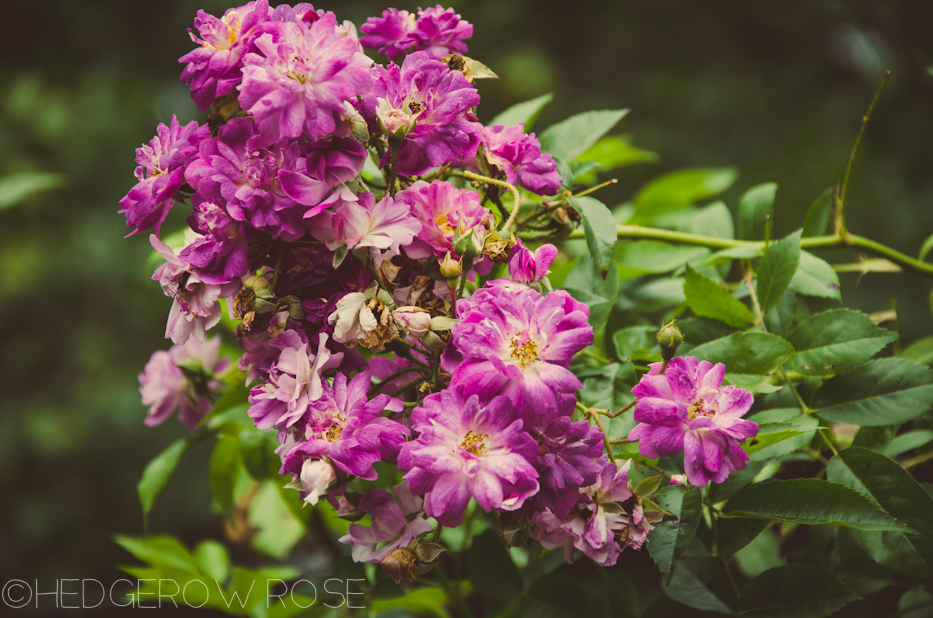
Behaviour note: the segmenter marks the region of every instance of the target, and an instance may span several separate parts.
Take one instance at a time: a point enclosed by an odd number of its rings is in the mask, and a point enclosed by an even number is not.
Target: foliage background
[[[7,0],[3,11],[8,28],[0,39],[0,176],[17,172],[61,173],[62,186],[0,211],[0,370],[0,579],[118,578],[114,565],[129,558],[111,539],[114,533],[141,534],[143,524],[134,487],[145,464],[184,430],[174,421],[152,430],[145,427],[135,379],[153,350],[169,347],[161,337],[170,302],[143,273],[149,247],[144,237],[121,240],[126,231],[116,203],[133,183],[133,151],[176,111],[183,122],[200,116],[179,80],[176,59],[192,47],[186,33],[198,7],[219,15],[229,5],[219,1]],[[631,107],[620,126],[639,146],[660,153],[660,163],[619,169],[619,184],[599,196],[609,206],[624,203],[648,179],[664,171],[690,166],[737,166],[740,178],[723,197],[733,210],[741,192],[762,181],[778,182],[774,236],[783,236],[801,221],[810,202],[840,175],[863,112],[885,68],[894,71],[864,140],[850,193],[849,228],[913,255],[933,226],[933,124],[930,120],[933,79],[925,69],[933,63],[933,5],[908,0],[747,3],[734,0],[593,1],[572,6],[552,0],[463,0],[454,7],[476,27],[469,51],[503,78],[480,83],[483,121],[511,104],[551,91],[556,95],[537,123],[538,130],[581,110]],[[175,534],[186,541],[220,537],[219,515],[211,515],[206,469],[207,447],[189,454],[150,518],[150,530]],[[903,345],[931,334],[929,286],[911,275],[841,275],[845,304],[866,312],[888,309],[895,294]],[[383,3],[330,1],[317,4],[359,24],[386,7]],[[179,216],[166,222],[166,230],[183,224]],[[625,557],[633,568],[649,557]],[[931,471],[915,470],[922,481]]]

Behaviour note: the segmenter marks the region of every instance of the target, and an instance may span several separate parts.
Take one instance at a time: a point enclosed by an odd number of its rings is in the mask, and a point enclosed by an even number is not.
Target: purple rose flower
[[[248,242],[241,233],[238,225],[223,208],[196,195],[193,198],[194,212],[188,219],[189,226],[201,236],[181,251],[178,258],[187,263],[203,282],[215,284],[224,284],[239,278],[246,274],[248,267]]]
[[[338,26],[334,14],[328,12],[308,25],[304,22],[280,22],[275,31],[260,35],[254,42],[258,52],[246,54],[243,59],[243,80],[239,87],[239,100],[241,107],[253,116],[262,134],[275,139],[304,137],[315,142],[336,130],[336,118],[344,112],[344,103],[349,97],[368,95],[372,82],[370,68],[373,62],[361,50],[359,42],[346,26]]]
[[[543,427],[535,427],[530,432],[540,445],[540,457],[533,463],[540,474],[541,491],[531,500],[535,509],[541,511],[548,509],[561,518],[566,518],[571,508],[580,501],[580,488],[595,484],[603,466],[596,461],[603,453],[603,432],[586,421],[571,422],[569,415],[562,415],[552,420]]]
[[[423,408],[414,408],[413,417],[414,427],[420,434],[418,438],[403,445],[399,458],[399,468],[408,472],[404,475],[415,494],[425,496],[425,512],[444,526],[455,527],[461,523],[469,500],[472,496],[483,510],[515,511],[539,490],[538,473],[529,461],[539,453],[539,446],[522,428],[522,421],[506,397],[497,397],[482,405],[477,394],[467,398],[459,389],[449,388],[425,399]]]
[[[483,128],[484,153],[489,163],[504,172],[507,182],[521,186],[538,195],[555,195],[561,186],[561,179],[552,156],[541,152],[540,143],[533,133],[527,136],[523,130],[523,125],[508,127],[498,125]]]
[[[731,385],[721,387],[726,367],[720,363],[715,365],[692,357],[673,358],[663,374],[659,375],[661,363],[650,364],[651,369],[632,390],[638,401],[634,414],[638,425],[629,432],[628,440],[639,440],[639,452],[646,457],[654,458],[673,455],[684,449],[685,470],[690,485],[703,487],[710,481],[721,483],[733,472],[746,467],[749,457],[739,444],[758,433],[758,424],[741,418],[750,408],[754,400],[751,393]]]
[[[615,564],[623,548],[620,542],[622,533],[628,533],[633,517],[618,504],[632,497],[632,493],[628,486],[628,472],[631,460],[620,468],[604,459],[600,461],[602,468],[595,484],[581,490],[579,507],[567,518],[560,518],[548,509],[533,515],[530,519],[533,526],[531,531],[532,537],[537,539],[546,550],[564,546],[566,562],[572,562],[574,547],[602,566],[611,566]],[[645,538],[639,534],[638,548]]]
[[[359,372],[349,383],[346,374],[338,373],[332,386],[323,383],[322,395],[308,403],[304,413],[290,432],[285,434],[282,474],[299,471],[305,459],[329,459],[338,470],[366,480],[375,480],[378,476],[372,464],[381,461],[394,460],[410,431],[404,426],[380,415],[386,410],[400,412],[404,407],[400,400],[381,393],[369,401],[367,394],[371,384],[370,372]]]
[[[482,127],[468,111],[481,101],[478,93],[460,71],[452,70],[441,61],[430,58],[426,52],[415,52],[405,58],[401,66],[392,63],[387,69],[377,65],[374,70],[378,77],[366,104],[367,113],[375,120],[377,107],[384,121],[390,119],[393,127],[406,127],[406,134],[398,153],[398,173],[406,175],[421,175],[434,167],[474,156],[480,141]],[[381,164],[389,163],[388,151]]]
[[[454,252],[453,243],[454,232],[458,229],[463,236],[478,226],[484,232],[491,231],[494,225],[494,218],[488,209],[481,205],[482,198],[477,192],[465,189],[459,189],[447,181],[434,181],[430,183],[418,180],[408,188],[398,193],[395,202],[405,203],[410,209],[412,214],[422,225],[416,241],[406,248],[406,254],[416,260],[433,255],[441,258],[449,252]]]
[[[441,58],[452,53],[463,55],[468,50],[467,46],[463,41],[471,37],[473,33],[473,26],[465,20],[451,8],[445,9],[439,4],[433,8],[419,9],[418,13],[416,37],[417,41],[416,45],[418,50],[423,50],[432,58]]]
[[[339,542],[352,546],[352,557],[355,562],[379,562],[387,555],[399,547],[407,547],[410,542],[419,536],[432,531],[432,526],[419,514],[424,500],[413,495],[406,481],[394,486],[395,498],[387,490],[375,489],[366,492],[360,499],[358,510],[373,516],[370,527],[359,524],[350,524],[348,534],[340,538]]]
[[[186,63],[180,79],[190,87],[192,97],[202,111],[206,111],[216,97],[232,93],[241,80],[241,59],[246,52],[254,50],[253,41],[259,29],[255,27],[269,20],[269,0],[258,0],[241,7],[228,9],[222,17],[218,18],[199,10],[193,24],[201,38],[196,37],[190,28],[188,31],[192,41],[201,46],[178,59],[180,63]]]
[[[360,27],[360,31],[364,36],[360,36],[360,42],[364,48],[375,50],[388,56],[391,61],[397,61],[401,59],[413,48],[417,41],[414,35],[417,27],[415,16],[407,11],[390,8],[382,12],[382,17],[371,17]]]
[[[142,404],[149,406],[145,423],[149,426],[155,426],[165,421],[175,410],[179,409],[179,418],[188,431],[193,431],[198,423],[211,409],[212,401],[207,393],[220,389],[221,384],[215,377],[230,365],[230,359],[218,357],[220,338],[214,337],[202,343],[190,338],[183,346],[177,345],[166,351],[154,352],[139,377]]]
[[[194,120],[181,128],[174,114],[168,127],[160,123],[157,129],[157,135],[146,145],[136,150],[136,161],[139,165],[134,172],[138,182],[119,203],[121,208],[118,212],[125,213],[128,227],[136,227],[130,235],[154,227],[157,236],[161,225],[174,203],[173,198],[185,181],[185,169],[191,159],[197,154],[199,144],[211,134],[207,125],[201,126]]]
[[[551,244],[544,244],[533,252],[523,246],[519,238],[512,251],[508,267],[511,280],[518,283],[528,284],[537,282],[545,278],[558,252],[557,248]]]
[[[497,393],[508,395],[515,405],[525,410],[530,420],[554,413],[562,397],[570,397],[582,385],[568,368],[575,354],[594,342],[593,328],[587,322],[589,312],[587,307],[561,289],[543,297],[535,290],[494,287],[481,289],[469,299],[457,301],[458,316],[462,321],[451,328],[451,344],[463,359],[459,363],[442,360],[445,369],[452,374],[452,384],[463,384],[470,394],[479,393],[487,397]]]
[[[421,232],[422,224],[412,215],[408,204],[393,199],[387,195],[376,203],[373,193],[361,193],[357,202],[344,202],[335,212],[327,211],[321,213],[310,222],[309,226],[311,235],[324,242],[329,249],[334,250],[343,245],[350,248],[371,247],[377,254],[376,262],[377,266],[385,259],[399,254],[400,247],[409,245],[414,237]]]
[[[154,250],[167,261],[155,271],[152,279],[159,281],[165,295],[174,299],[168,319],[165,336],[178,345],[184,344],[192,334],[200,341],[204,340],[205,332],[217,324],[221,318],[220,298],[228,298],[236,294],[240,287],[240,281],[235,281],[220,285],[209,283],[201,279],[198,274],[192,271],[191,265],[183,261],[164,243],[154,235],[150,235],[150,241]]]
[[[318,205],[330,191],[327,184],[308,175],[305,158],[297,141],[284,142],[273,147],[265,147],[264,137],[257,132],[250,118],[234,118],[221,128],[217,137],[205,140],[201,145],[198,158],[191,162],[186,171],[186,179],[202,198],[225,204],[226,210],[234,220],[247,223],[252,227],[288,241],[295,241],[304,234],[306,227],[302,217],[306,207]]]
[[[390,9],[383,11],[382,17],[372,17],[359,29],[363,35],[359,41],[364,47],[387,55],[391,61],[397,61],[413,50],[424,51],[432,58],[439,59],[451,53],[463,54],[468,50],[463,40],[470,38],[474,28],[451,9],[444,9],[438,6],[418,11],[418,17],[404,10]]]
[[[312,351],[307,337],[299,330],[285,330],[273,338],[269,343],[271,347],[280,350],[278,358],[270,368],[268,380],[250,390],[249,399],[251,406],[248,413],[257,428],[268,429],[272,427],[287,428],[298,422],[307,411],[311,403],[324,396],[324,387],[320,372],[337,366],[343,358],[343,353],[332,354],[326,346],[327,336],[324,332],[320,334],[316,352]]]

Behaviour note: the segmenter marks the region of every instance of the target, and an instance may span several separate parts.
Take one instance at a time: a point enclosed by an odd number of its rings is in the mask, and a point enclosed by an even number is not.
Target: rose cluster
[[[346,519],[372,518],[370,526],[354,523],[344,539],[356,560],[410,565],[401,575],[413,575],[437,556],[426,536],[434,526],[459,526],[471,501],[551,548],[579,549],[602,565],[612,565],[625,547],[641,548],[660,511],[632,490],[629,464],[616,465],[602,429],[574,416],[581,382],[570,369],[573,357],[595,341],[587,306],[562,290],[551,291],[545,275],[559,251],[546,243],[532,252],[511,234],[515,218],[500,198],[510,192],[554,196],[562,185],[554,160],[522,126],[483,126],[475,114],[480,100],[465,43],[473,28],[451,9],[388,10],[359,29],[307,4],[270,6],[266,0],[256,0],[217,17],[199,11],[191,37],[198,47],[181,58],[183,79],[208,121],[159,125],[156,137],[137,151],[137,183],[119,203],[132,234],[152,229],[151,244],[164,261],[153,276],[173,301],[165,333],[175,347],[155,354],[140,377],[150,425],[165,420],[176,407],[189,430],[197,426],[221,390],[229,361],[218,360],[219,338],[205,338],[227,311],[242,353],[237,364],[249,386],[249,414],[257,428],[278,431],[281,470],[310,505],[325,497]],[[755,424],[738,418],[751,406],[751,395],[731,386],[721,388],[723,367],[676,358],[663,374],[656,366],[637,388],[636,428],[631,432],[647,458],[684,453],[689,483],[720,482],[748,459],[737,443],[756,432]],[[405,480],[393,490],[358,491],[354,480],[376,480],[379,461],[397,465]],[[183,240],[160,239],[160,227],[177,204],[189,213]],[[363,49],[387,55],[389,65],[374,64]],[[507,263],[508,277],[490,278],[491,270]],[[486,179],[481,193],[469,180]]]

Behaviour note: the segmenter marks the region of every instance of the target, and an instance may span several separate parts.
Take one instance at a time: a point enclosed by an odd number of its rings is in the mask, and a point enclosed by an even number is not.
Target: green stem
[[[409,366],[394,372],[381,381],[370,389],[370,393],[374,393],[378,392],[386,385],[395,379],[405,374],[413,372],[426,373],[427,369],[415,366]]]
[[[847,159],[847,163],[840,189],[838,197],[837,228],[837,232],[844,236],[846,233],[846,229],[844,221],[844,212],[850,179],[854,163],[870,117],[881,94],[884,89],[891,74],[890,70],[887,70],[872,100],[866,113],[862,118],[862,123],[851,153]]]
[[[610,439],[599,417],[599,414],[592,409],[582,405],[579,401],[576,405],[586,415],[592,418],[599,429],[602,431],[603,435],[604,446],[610,462],[614,464],[616,462]]]
[[[461,176],[465,178],[496,185],[506,188],[513,193],[513,205],[511,213],[509,217],[501,229],[507,232],[513,225],[521,206],[522,200],[521,194],[517,187],[505,181],[484,176],[468,171],[466,171],[461,174],[451,174]]]
[[[848,233],[845,238],[837,234],[823,236],[807,237],[801,238],[801,249],[829,249],[843,247],[861,249],[873,254],[884,257],[910,271],[923,276],[933,277],[933,263],[928,263],[918,260],[870,239]],[[713,249],[725,249],[754,246],[764,249],[766,244],[762,241],[753,241],[737,240],[686,233],[663,229],[630,225],[618,225],[617,230],[619,238],[646,239],[666,241],[686,245],[707,247]],[[570,239],[585,239],[585,231],[577,229],[566,237]],[[535,236],[528,236],[529,240]]]
[[[589,188],[577,194],[573,195],[574,198],[582,197],[593,193],[598,190],[611,185],[619,183],[617,179],[614,178]]]
[[[389,139],[390,157],[390,167],[388,183],[388,191],[390,197],[394,197],[397,189],[397,175],[398,153],[401,144],[395,144],[393,139]]]
[[[637,398],[631,401],[627,404],[615,412],[606,415],[610,418],[614,418],[622,414],[630,409],[636,405],[637,405]]]

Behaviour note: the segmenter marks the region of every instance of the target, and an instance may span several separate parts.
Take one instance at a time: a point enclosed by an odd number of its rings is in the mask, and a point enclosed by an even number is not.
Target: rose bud
[[[426,310],[418,307],[410,306],[404,306],[397,309],[392,313],[397,325],[416,338],[420,338],[431,329],[431,314]]]

